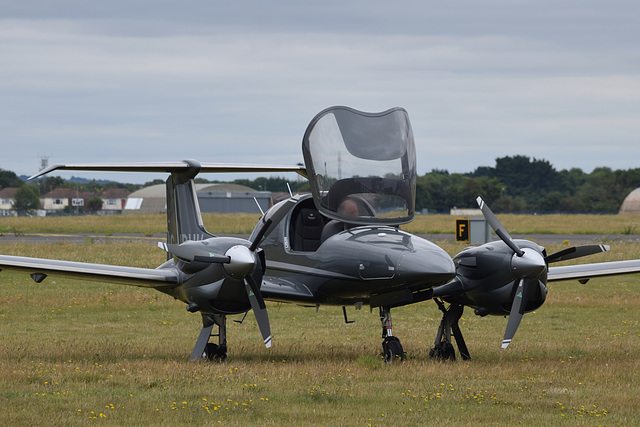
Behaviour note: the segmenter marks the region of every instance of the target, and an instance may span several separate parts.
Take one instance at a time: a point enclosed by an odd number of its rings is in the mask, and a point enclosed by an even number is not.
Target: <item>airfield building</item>
[[[619,214],[640,214],[640,188],[637,188],[631,192],[624,200],[619,210]]]
[[[196,190],[201,211],[206,212],[231,213],[243,212],[250,213],[259,213],[256,199],[264,212],[271,206],[271,193],[267,191],[257,191],[249,187],[230,183],[216,183],[214,184],[196,184]],[[166,188],[164,184],[146,187],[130,194],[124,209],[124,213],[166,213]]]

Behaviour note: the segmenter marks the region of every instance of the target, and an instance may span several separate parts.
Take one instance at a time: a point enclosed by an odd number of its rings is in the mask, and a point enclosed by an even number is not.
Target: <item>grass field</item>
[[[153,234],[166,233],[166,216],[159,214],[148,214],[144,215],[123,215],[33,218],[25,217],[0,218],[0,234],[22,234],[30,232],[55,233],[90,233],[103,234],[128,233]],[[504,214],[497,217],[512,234],[640,234],[640,215],[570,215],[570,221],[566,215],[526,215]],[[205,213],[203,219],[206,229],[215,234],[250,234],[259,218],[259,214],[227,214]],[[403,225],[403,229],[412,233],[432,234],[454,233],[455,225],[455,216],[439,215],[417,215],[412,223]]]
[[[0,283],[0,419],[7,425],[84,425],[91,422],[107,425],[165,425],[191,423],[199,425],[373,425],[496,424],[639,425],[640,413],[636,398],[640,393],[640,275],[593,280],[584,286],[576,282],[553,283],[546,304],[536,312],[527,314],[511,346],[505,351],[499,349],[507,320],[500,317],[479,318],[467,309],[461,323],[473,360],[438,363],[427,357],[441,316],[432,301],[393,310],[394,334],[400,337],[408,357],[403,363],[384,365],[380,358],[380,325],[377,312],[347,310],[354,324],[344,324],[340,307],[320,307],[320,311],[291,305],[268,303],[274,341],[272,349],[265,349],[251,313],[243,324],[229,322],[229,356],[225,363],[195,364],[187,361],[201,326],[200,315],[187,313],[183,304],[150,289],[50,278],[38,285],[24,275],[1,272]],[[165,254],[149,242],[65,243],[48,244],[4,243],[0,237],[0,253],[149,267],[162,263]],[[591,257],[594,262],[640,257],[640,243],[623,243],[612,246],[612,252]],[[449,242],[437,242],[454,254],[463,246]],[[565,222],[574,223],[574,217],[565,218]]]

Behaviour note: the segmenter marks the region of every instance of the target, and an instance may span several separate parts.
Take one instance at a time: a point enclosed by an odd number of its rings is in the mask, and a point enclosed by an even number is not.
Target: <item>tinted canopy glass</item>
[[[398,224],[412,221],[414,213],[416,172],[415,147],[409,117],[404,109],[396,108],[379,113],[366,113],[345,107],[332,107],[321,112],[310,122],[303,140],[303,154],[316,207],[324,214],[332,218],[356,224]]]

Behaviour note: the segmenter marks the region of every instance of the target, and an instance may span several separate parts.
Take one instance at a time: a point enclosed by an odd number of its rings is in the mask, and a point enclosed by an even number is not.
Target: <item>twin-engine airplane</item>
[[[399,107],[372,115],[344,107],[333,107],[320,112],[307,127],[302,144],[305,167],[202,164],[192,160],[168,163],[101,164],[70,164],[53,166],[35,175],[32,179],[59,169],[103,171],[134,171],[170,173],[166,183],[168,238],[157,245],[168,253],[168,260],[156,269],[138,268],[0,255],[0,270],[26,272],[40,284],[48,275],[153,288],[185,302],[188,311],[201,313],[203,326],[190,357],[193,361],[227,358],[226,316],[253,310],[266,347],[271,347],[270,325],[265,300],[285,302],[312,306],[331,305],[379,308],[385,362],[404,359],[402,344],[392,333],[391,308],[433,299],[444,314],[430,356],[447,359],[456,358],[451,336],[455,337],[462,359],[470,358],[458,324],[465,305],[474,309],[477,315],[510,315],[502,346],[510,344],[524,313],[537,309],[544,303],[548,282],[571,279],[585,281],[592,277],[640,272],[640,260],[548,267],[552,263],[608,250],[604,245],[576,246],[548,256],[544,248],[530,241],[512,239],[486,204],[478,197],[480,208],[500,240],[463,250],[452,259],[443,249],[424,239],[401,230],[399,225],[410,222],[414,216],[416,173],[415,145],[407,112]],[[294,196],[273,206],[262,217],[248,239],[215,236],[204,230],[193,180],[199,173],[232,172],[297,172],[309,179],[312,195]],[[208,342],[217,335],[218,343]]]

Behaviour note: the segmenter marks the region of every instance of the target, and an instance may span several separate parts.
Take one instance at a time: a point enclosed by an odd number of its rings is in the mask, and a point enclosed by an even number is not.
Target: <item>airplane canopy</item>
[[[415,146],[410,122],[406,110],[397,107],[380,113],[364,113],[351,108],[338,106],[329,108],[321,112],[311,121],[304,135],[302,146],[305,163],[315,204],[321,213],[331,218],[354,224],[399,224],[410,222],[414,216],[416,176],[416,165]]]

